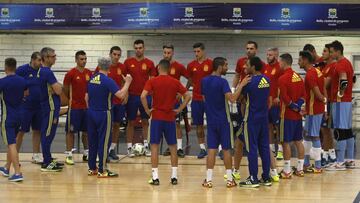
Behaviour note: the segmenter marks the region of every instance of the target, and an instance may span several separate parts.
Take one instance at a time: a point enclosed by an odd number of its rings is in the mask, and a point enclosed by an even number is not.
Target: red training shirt
[[[349,60],[344,57],[345,58],[339,59],[335,65],[335,67],[331,78],[331,102],[350,102],[352,101],[352,97],[353,79],[354,71],[352,66]],[[346,73],[347,77],[348,85],[346,89],[342,98],[338,97],[337,92],[339,91],[340,73],[342,73],[342,72]]]
[[[201,63],[200,63],[196,60],[194,60],[188,64],[187,69],[188,75],[189,73],[189,78],[191,78],[193,83],[193,100],[199,101],[203,101],[203,97],[201,93],[201,80],[212,73],[212,60],[208,58]]]
[[[320,114],[324,113],[325,107],[325,105],[323,101],[317,99],[313,90],[313,88],[317,86],[322,94],[324,95],[324,80],[325,80],[323,75],[319,69],[313,67],[309,69],[308,69],[306,73],[305,80],[306,100],[306,111],[308,115],[313,115]]]
[[[272,99],[272,100],[278,97],[278,92],[279,94],[278,87],[278,80],[281,74],[279,62],[277,60],[275,63],[271,64],[266,64],[264,73],[270,80],[270,95],[269,95]],[[271,100],[270,102],[272,102]]]

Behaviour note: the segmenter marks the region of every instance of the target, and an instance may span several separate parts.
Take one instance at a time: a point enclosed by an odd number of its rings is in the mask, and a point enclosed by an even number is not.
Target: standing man
[[[280,92],[280,110],[281,108],[280,117],[280,141],[283,146],[284,154],[284,169],[280,172],[280,177],[284,179],[290,179],[292,175],[291,165],[290,164],[291,154],[290,143],[294,141],[295,147],[296,146],[298,158],[297,167],[295,171],[295,175],[302,177],[304,176],[303,166],[304,162],[304,147],[302,141],[302,133],[303,129],[302,124],[302,117],[301,108],[305,101],[305,92],[304,83],[302,79],[299,74],[294,71],[291,67],[293,60],[291,55],[287,53],[280,55],[280,68],[283,72],[278,81]]]
[[[145,150],[145,156],[151,156],[151,152],[148,143],[147,137],[149,124],[148,121],[149,117],[145,111],[141,103],[140,96],[144,88],[146,81],[155,76],[156,76],[157,72],[153,62],[149,59],[144,56],[145,47],[143,40],[135,40],[134,45],[135,53],[135,57],[132,57],[125,60],[124,64],[126,68],[126,72],[132,76],[133,80],[129,88],[129,96],[127,106],[127,115],[128,119],[127,134],[127,139],[128,157],[134,157],[135,155],[132,149],[132,145],[134,133],[134,128],[136,123],[136,119],[138,111],[140,111],[141,117],[141,121],[143,129],[143,134]],[[150,106],[151,106],[151,97],[150,94],[147,98]]]
[[[89,69],[85,68],[87,61],[87,57],[85,51],[78,51],[75,55],[75,61],[77,65],[65,74],[63,85],[64,85],[64,94],[70,99],[69,108],[67,115],[67,119],[65,128],[66,134],[66,158],[65,163],[69,165],[74,165],[74,161],[72,155],[72,150],[74,146],[74,134],[82,131],[82,140],[84,148],[83,157],[83,161],[88,161],[88,149],[87,126],[87,116],[86,111],[87,108],[85,100],[85,95],[87,91],[87,84],[91,77],[92,73]]]
[[[49,47],[45,47],[40,51],[42,59],[42,65],[38,72],[37,76],[40,80],[40,101],[42,114],[41,133],[41,145],[43,156],[43,163],[41,167],[41,171],[46,172],[55,172],[63,170],[58,163],[54,161],[51,155],[51,145],[55,136],[58,123],[60,107],[60,96],[58,96],[62,94],[62,86],[57,80],[54,74],[51,70],[51,67],[55,64],[56,58],[55,50]]]
[[[189,78],[189,76],[186,69],[184,65],[173,59],[174,53],[174,46],[171,44],[167,44],[163,46],[163,57],[164,59],[169,61],[170,63],[169,75],[174,78],[180,81],[180,77],[182,76],[186,78]],[[184,158],[185,154],[182,148],[182,133],[180,123],[183,118],[183,116],[184,112],[180,112],[180,113],[176,115],[176,127],[177,147],[177,153],[178,157]],[[175,106],[175,109],[179,107],[183,99],[179,98],[178,97],[178,101]],[[168,148],[164,153],[164,155],[170,155],[170,152]]]
[[[305,44],[303,48],[303,51],[307,51],[310,52],[314,60],[314,63],[317,64],[323,61],[323,58],[318,55],[315,48],[312,44]]]
[[[194,43],[193,48],[196,59],[188,64],[187,69],[189,75],[189,79],[187,87],[193,86],[193,95],[191,105],[191,113],[193,125],[197,126],[196,127],[196,131],[200,147],[200,151],[197,157],[198,159],[202,159],[207,155],[205,143],[204,122],[204,116],[205,110],[204,103],[204,99],[201,93],[201,80],[212,73],[212,60],[206,57],[205,50],[205,45],[202,43]]]
[[[184,86],[179,81],[168,75],[170,68],[170,62],[166,59],[162,59],[159,63],[159,76],[151,79],[146,82],[144,89],[141,95],[141,101],[147,114],[151,116],[150,133],[151,154],[152,170],[152,177],[149,182],[149,184],[156,185],[160,184],[158,173],[158,154],[160,141],[163,135],[170,149],[171,157],[172,174],[171,177],[171,184],[176,185],[178,182],[177,171],[178,161],[176,143],[176,136],[175,115],[181,113],[188,103],[191,97]],[[177,102],[177,94],[184,96],[184,101],[178,108],[174,109],[174,107]],[[150,92],[153,94],[153,107],[151,110],[148,104],[147,97]]]
[[[88,124],[89,154],[88,166],[89,164],[88,175],[90,176],[97,175],[98,178],[103,178],[116,177],[119,175],[107,169],[106,164],[110,142],[111,127],[112,121],[111,116],[112,103],[111,101],[113,94],[120,99],[124,99],[126,97],[128,89],[132,80],[131,76],[125,76],[125,83],[121,91],[114,81],[107,76],[111,63],[110,58],[101,57],[98,61],[99,72],[95,73],[90,80],[87,89],[88,91],[85,97],[88,105]],[[96,167],[96,160],[98,156],[99,162],[98,167]]]
[[[30,131],[30,125],[32,129],[32,137],[33,151],[32,162],[38,164],[42,162],[42,159],[40,149],[40,138],[41,118],[40,91],[40,84],[39,79],[37,76],[38,71],[41,65],[41,56],[40,52],[33,52],[31,56],[31,63],[27,64],[21,66],[16,69],[16,74],[22,77],[26,80],[29,85],[28,87],[29,91],[29,95],[24,98],[21,111],[21,119],[20,130],[17,135],[16,140],[16,144],[17,150],[19,153],[23,140],[24,134]]]

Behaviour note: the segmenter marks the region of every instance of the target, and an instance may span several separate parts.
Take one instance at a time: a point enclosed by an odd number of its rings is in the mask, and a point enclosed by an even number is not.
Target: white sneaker
[[[41,154],[37,153],[35,153],[34,155],[33,153],[32,159],[32,163],[37,164],[44,162],[43,161]]]
[[[150,157],[151,157],[151,151],[149,147],[147,147],[149,146],[145,147],[145,154],[144,152],[145,156]]]
[[[333,163],[329,165],[325,168],[325,170],[330,171],[345,171],[346,169],[345,163]]]
[[[128,147],[128,151],[127,149],[128,153],[127,156],[131,158],[135,157],[134,151],[133,150],[131,146],[129,149]]]

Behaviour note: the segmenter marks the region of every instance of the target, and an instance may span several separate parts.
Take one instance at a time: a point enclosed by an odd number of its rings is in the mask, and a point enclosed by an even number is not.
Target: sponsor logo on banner
[[[189,18],[194,17],[194,12],[193,7],[186,7],[185,10],[185,17],[191,17]]]
[[[48,18],[54,18],[55,17],[54,14],[54,9],[52,8],[46,8],[45,11],[45,17]]]
[[[95,18],[100,18],[101,16],[101,9],[99,8],[92,8],[92,17]]]
[[[329,8],[328,11],[328,18],[333,19],[337,18],[337,9],[335,8]]]
[[[290,14],[290,9],[288,8],[282,8],[281,11],[281,17],[284,18],[290,18],[291,17]]]
[[[1,17],[10,17],[10,15],[9,8],[1,8]]]
[[[233,16],[234,18],[238,18],[242,17],[242,12],[241,8],[233,8]]]
[[[149,11],[147,7],[142,7],[144,8],[140,8],[139,11],[139,16],[142,17],[148,17],[148,13]]]

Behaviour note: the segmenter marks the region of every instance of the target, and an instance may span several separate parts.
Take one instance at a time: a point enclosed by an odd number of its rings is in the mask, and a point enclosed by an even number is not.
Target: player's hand
[[[182,96],[181,94],[177,94],[176,96],[176,100],[179,101],[181,100]]]
[[[279,106],[280,102],[280,99],[279,98],[275,98],[273,101],[273,106]]]
[[[243,77],[243,81],[242,79],[239,86],[243,87],[247,85],[251,80],[251,76],[250,75],[246,75],[244,79]]]
[[[176,113],[176,115],[182,112],[180,110],[179,108],[177,109],[172,110]]]
[[[122,76],[125,82],[130,83],[131,83],[133,78],[132,77],[130,74],[128,74],[124,77],[125,76]]]
[[[151,112],[154,110],[152,109],[149,109],[145,110],[147,114],[147,115],[151,117]]]

